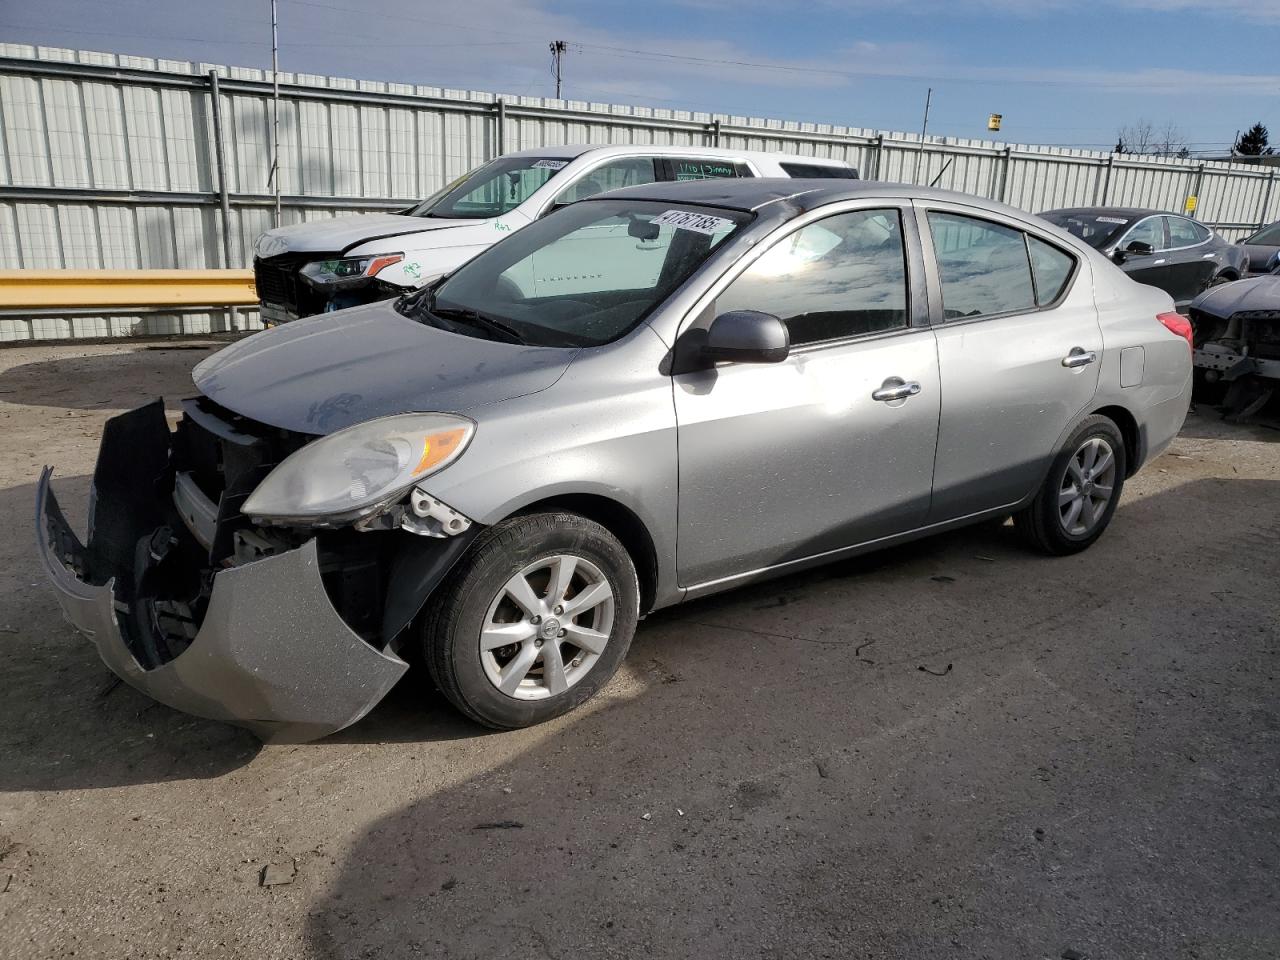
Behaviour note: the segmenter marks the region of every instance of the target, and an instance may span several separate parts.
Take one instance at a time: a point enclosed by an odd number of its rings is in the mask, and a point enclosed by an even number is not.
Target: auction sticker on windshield
[[[681,229],[690,230],[705,234],[711,235],[733,226],[734,222],[728,219],[714,216],[676,210],[667,210],[650,222],[659,225],[668,225]]]
[[[563,160],[543,159],[535,162],[531,167],[535,169],[546,169],[559,170],[568,165],[569,161]]]
[[[1097,222],[1116,224],[1122,225],[1128,223],[1128,220],[1124,218],[1105,216],[1099,216],[1095,218]]]

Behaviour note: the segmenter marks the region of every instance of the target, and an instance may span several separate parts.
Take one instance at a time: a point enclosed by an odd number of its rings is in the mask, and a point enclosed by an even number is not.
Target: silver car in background
[[[512,728],[556,717],[589,699],[618,669],[641,616],[658,608],[977,521],[1010,515],[1033,546],[1055,555],[1088,548],[1111,522],[1125,479],[1164,448],[1181,428],[1191,392],[1190,326],[1162,291],[1135,283],[1086,243],[1020,211],[963,195],[899,185],[836,181],[738,180],[648,184],[581,201],[531,224],[418,294],[294,323],[244,339],[199,364],[177,431],[170,432],[159,401],[109,421],[99,457],[87,547],[64,522],[45,471],[37,490],[38,547],[69,619],[91,638],[108,666],[133,685],[176,708],[241,724],[274,741],[319,737],[360,719],[417,658],[460,711],[488,726]]]

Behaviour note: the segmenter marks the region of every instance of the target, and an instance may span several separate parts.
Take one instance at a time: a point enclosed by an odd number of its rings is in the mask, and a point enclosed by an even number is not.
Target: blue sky
[[[551,0],[376,0],[280,0],[281,69],[546,96],[552,93],[547,42],[561,38],[571,43],[564,67],[566,97],[827,122],[894,130],[918,130],[927,86],[935,88],[930,133],[983,138],[988,113],[1005,115],[1001,140],[1109,147],[1121,126],[1144,119],[1160,127],[1173,123],[1196,150],[1226,148],[1236,132],[1260,119],[1280,136],[1280,0],[915,0],[909,3],[863,0],[648,0],[642,2]],[[268,0],[47,0],[39,5],[0,8],[0,39],[251,66],[269,66]]]

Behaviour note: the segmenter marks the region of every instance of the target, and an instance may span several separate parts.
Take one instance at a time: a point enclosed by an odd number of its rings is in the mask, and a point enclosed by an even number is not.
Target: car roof
[[[505,154],[504,157],[534,157],[554,159],[573,159],[589,153],[603,157],[616,156],[630,156],[638,154],[658,156],[703,157],[715,159],[768,159],[777,162],[800,163],[845,168],[852,166],[841,160],[776,152],[737,150],[719,147],[654,145],[647,144],[614,145],[569,144],[526,149]]]
[[[1025,221],[1034,215],[1002,203],[958,192],[902,183],[860,180],[757,178],[713,179],[677,182],[659,182],[627,187],[590,197],[580,202],[622,198],[641,200],[665,201],[721,208],[744,212],[754,212],[771,205],[786,206],[793,216],[831,203],[865,198],[912,199],[957,203]]]
[[[1183,216],[1173,211],[1169,211],[1153,209],[1115,206],[1096,206],[1090,207],[1063,208],[1044,211],[1041,215],[1053,214],[1060,215],[1115,216],[1134,220],[1156,215]]]

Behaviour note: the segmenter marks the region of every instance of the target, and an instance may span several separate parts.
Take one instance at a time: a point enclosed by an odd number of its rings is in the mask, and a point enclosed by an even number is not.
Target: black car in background
[[[1273,273],[1280,264],[1280,220],[1264,227],[1253,235],[1241,241],[1239,245],[1244,249],[1249,259],[1248,266],[1248,276],[1259,276]]]
[[[1041,213],[1041,217],[1082,239],[1108,256],[1136,281],[1163,289],[1171,295],[1180,309],[1184,308],[1197,296],[1211,286],[1239,279],[1245,274],[1247,257],[1243,247],[1229,243],[1203,224],[1184,216],[1163,211],[1118,207],[1087,207],[1054,210]]]

